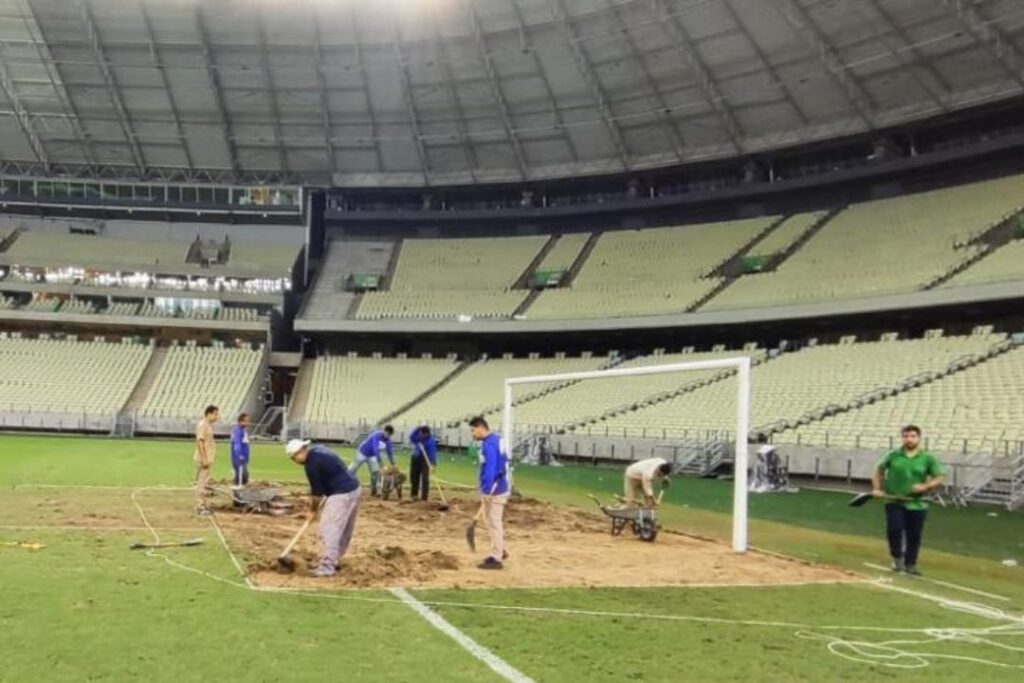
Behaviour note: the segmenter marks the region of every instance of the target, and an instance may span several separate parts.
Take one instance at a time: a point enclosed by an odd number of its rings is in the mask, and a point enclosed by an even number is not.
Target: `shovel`
[[[475,533],[476,525],[482,517],[484,512],[485,499],[481,501],[479,509],[467,529],[465,534],[468,547],[472,552],[476,552]],[[490,492],[487,497],[490,498],[494,493],[501,479],[497,478],[493,484]]]
[[[142,549],[155,549],[179,547],[188,547],[197,546],[203,543],[203,538],[195,538],[180,542],[160,543],[152,543],[136,542],[131,544],[128,548],[133,550]]]
[[[299,540],[305,533],[314,520],[318,513],[325,503],[326,497],[321,501],[316,511],[312,512],[284,549],[277,559],[277,569],[279,573],[292,573],[295,569],[295,562],[289,556],[291,552]]]

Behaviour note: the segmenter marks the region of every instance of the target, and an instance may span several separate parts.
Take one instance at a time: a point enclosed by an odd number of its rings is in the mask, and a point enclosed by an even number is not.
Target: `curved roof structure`
[[[870,130],[1019,95],[1024,91],[1024,8],[1018,0],[380,0],[371,3],[348,0],[0,0],[0,159],[8,170],[148,177],[410,186],[530,180],[644,169],[751,153]]]

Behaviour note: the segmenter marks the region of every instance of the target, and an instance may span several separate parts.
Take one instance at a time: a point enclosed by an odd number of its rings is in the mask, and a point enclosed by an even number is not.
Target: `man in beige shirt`
[[[651,458],[635,462],[625,470],[624,497],[626,505],[634,505],[641,501],[646,507],[654,507],[658,504],[654,494],[653,485],[655,481],[661,481],[663,486],[667,483],[671,470],[671,465],[662,458]]]
[[[219,418],[219,409],[213,405],[205,407],[204,416],[197,424],[195,434],[195,441],[194,460],[196,464],[196,512],[201,515],[209,515],[210,511],[207,505],[208,489],[215,457],[215,444],[213,426]]]

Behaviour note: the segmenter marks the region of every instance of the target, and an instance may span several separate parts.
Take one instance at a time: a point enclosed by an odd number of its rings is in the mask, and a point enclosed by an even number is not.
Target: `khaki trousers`
[[[487,526],[491,545],[490,556],[497,560],[502,560],[505,550],[503,519],[505,507],[509,497],[507,493],[502,495],[484,496],[482,501],[483,509],[483,518]]]

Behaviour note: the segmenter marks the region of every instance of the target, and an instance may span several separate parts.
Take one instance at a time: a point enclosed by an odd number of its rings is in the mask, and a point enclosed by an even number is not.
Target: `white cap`
[[[296,439],[292,439],[287,442],[285,449],[286,454],[290,457],[307,446],[312,442],[308,440]]]

